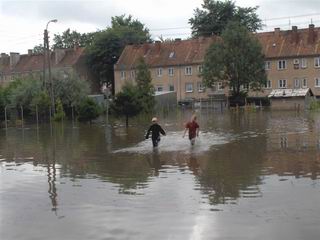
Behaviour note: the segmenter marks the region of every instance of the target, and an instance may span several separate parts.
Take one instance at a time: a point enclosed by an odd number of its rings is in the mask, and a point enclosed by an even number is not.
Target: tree
[[[209,48],[205,56],[202,75],[204,82],[207,87],[212,87],[217,82],[224,81],[225,85],[228,85],[232,93],[233,97],[241,96],[241,87],[246,87],[253,90],[260,90],[266,83],[267,77],[264,68],[264,56],[262,53],[262,48],[256,37],[240,24],[235,22],[230,22],[227,27],[226,30],[222,33],[220,41],[213,43]]]
[[[70,107],[79,105],[81,101],[85,98],[86,98],[90,91],[89,83],[75,74],[63,75],[56,73],[55,73],[53,78],[55,99],[61,99],[62,103],[65,107]]]
[[[106,83],[108,87],[112,86],[112,89],[114,86],[114,71],[113,66],[117,61],[121,54],[124,48],[128,44],[133,44],[145,42],[150,40],[150,36],[149,31],[139,20],[133,19],[130,14],[127,18],[124,14],[120,16],[112,17],[111,26],[105,30],[97,32],[94,36],[92,44],[87,50],[88,58],[88,63],[99,80],[99,84]]]
[[[71,31],[68,27],[68,29],[64,31],[61,35],[59,34],[55,34],[54,37],[53,42],[54,40],[53,48],[58,48],[63,49],[72,48],[76,46],[82,47],[86,47],[91,45],[95,33],[84,33],[82,34],[76,31]]]
[[[141,104],[142,110],[146,113],[148,113],[152,111],[154,107],[155,103],[154,94],[154,88],[151,82],[152,82],[151,73],[147,65],[142,57],[138,59],[138,62],[136,68],[136,76],[135,80],[137,84],[138,93],[138,97]]]
[[[142,108],[140,104],[139,98],[137,92],[137,87],[132,85],[133,84],[126,83],[122,89],[122,91],[116,94],[114,101],[111,107],[114,113],[120,116],[125,116],[126,120],[126,127],[128,127],[129,121],[129,117],[132,117],[137,115],[141,112]]]
[[[262,23],[258,16],[256,12],[259,7],[250,7],[244,8],[236,6],[234,1],[230,0],[224,1],[208,0],[204,0],[202,6],[203,10],[198,8],[194,10],[194,17],[189,19],[189,23],[191,24],[192,34],[195,37],[201,36],[220,35],[230,21],[236,21],[247,28],[251,32],[261,29]]]
[[[56,104],[56,113],[54,115],[54,121],[58,121],[58,122],[63,120],[65,117],[65,111],[64,113],[63,105],[60,99],[57,99]]]
[[[79,106],[78,107],[79,120],[82,121],[90,121],[90,122],[95,119],[100,115],[101,110],[99,106],[95,101],[88,97],[84,99],[83,99]]]
[[[33,51],[33,53],[38,54],[43,53],[44,49],[44,48],[42,44],[37,44],[39,45],[34,46]]]

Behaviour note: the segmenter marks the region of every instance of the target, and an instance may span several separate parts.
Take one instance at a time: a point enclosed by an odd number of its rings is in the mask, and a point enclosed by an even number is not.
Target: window
[[[162,68],[158,68],[157,71],[157,76],[160,77],[162,76]]]
[[[287,87],[287,83],[285,79],[280,79],[282,80],[279,80],[278,84],[279,82],[279,88],[286,88]]]
[[[169,91],[174,91],[174,85],[169,85]]]
[[[192,67],[190,66],[186,67],[185,68],[185,75],[192,75]]]
[[[315,68],[319,68],[320,66],[320,57],[316,57],[318,58],[314,58],[314,66]]]
[[[198,67],[198,72],[201,73],[202,73],[203,69],[203,67],[204,66],[200,65]]]
[[[169,57],[170,58],[174,58],[175,54],[175,52],[170,52]]]
[[[131,78],[134,79],[135,79],[136,72],[134,71],[136,70],[132,70],[130,74],[131,74]]]
[[[205,88],[202,82],[197,82],[197,86],[198,92],[204,92],[205,90]]]
[[[186,88],[186,92],[189,93],[193,92],[193,83],[186,83],[185,88]]]
[[[267,80],[265,87],[267,89],[271,89],[272,87],[271,80]]]
[[[302,86],[303,88],[307,88],[307,78],[303,78],[302,81]]]
[[[266,61],[265,64],[265,70],[270,70],[271,68],[271,62],[270,61]]]
[[[278,63],[278,70],[282,70],[287,68],[287,67],[286,64],[287,66],[286,62],[287,64],[286,60],[279,60]]]
[[[301,68],[307,68],[307,59],[303,58],[302,60],[301,58]]]
[[[155,92],[162,92],[163,90],[163,86],[161,85],[157,85],[155,90],[157,91]]]
[[[217,86],[217,90],[219,91],[223,89],[222,86],[222,82],[218,82],[216,86]]]
[[[126,78],[126,72],[125,71],[121,71],[120,74],[120,76],[122,80]]]
[[[168,75],[170,76],[174,76],[174,69],[172,68],[168,68]]]
[[[315,78],[315,87],[320,87],[320,78]]]
[[[301,86],[301,84],[300,79],[294,79],[294,88],[300,88]]]

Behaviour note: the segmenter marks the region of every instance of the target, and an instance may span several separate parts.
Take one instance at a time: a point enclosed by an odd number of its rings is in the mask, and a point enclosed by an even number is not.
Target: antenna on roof
[[[289,17],[289,29],[291,26],[291,19]]]
[[[311,17],[311,24],[313,24],[313,19]]]

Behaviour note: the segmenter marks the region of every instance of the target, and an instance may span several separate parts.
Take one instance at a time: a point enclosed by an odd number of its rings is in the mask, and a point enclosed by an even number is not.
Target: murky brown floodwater
[[[167,131],[168,136],[163,137],[158,150],[152,151],[151,142],[144,140],[144,132],[147,127],[142,120],[133,122],[128,130],[115,121],[113,127],[78,125],[73,128],[71,124],[57,125],[52,130],[47,126],[42,126],[38,132],[35,126],[29,126],[25,129],[0,129],[0,240],[38,240],[133,239],[257,239],[261,240],[280,239],[300,239],[320,239],[320,113],[307,114],[303,113],[258,111],[249,113],[219,113],[203,110],[199,117],[202,133],[195,146],[191,147],[186,139],[182,138],[183,122],[189,118],[191,112],[177,112],[161,118],[161,123]]]

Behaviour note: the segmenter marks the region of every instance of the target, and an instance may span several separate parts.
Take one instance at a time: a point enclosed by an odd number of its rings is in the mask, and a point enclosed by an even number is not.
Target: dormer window
[[[174,58],[175,54],[175,52],[170,52],[169,57],[170,58]]]

